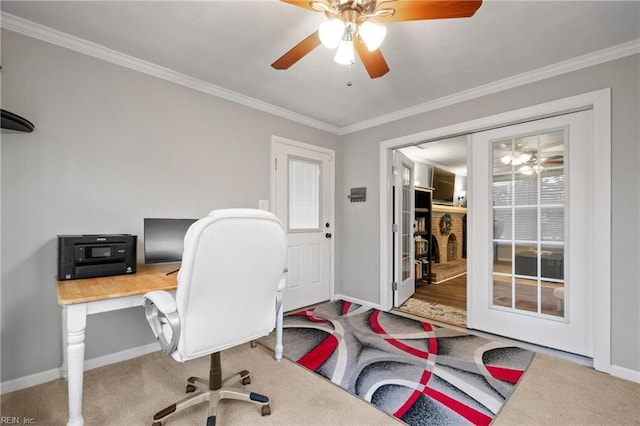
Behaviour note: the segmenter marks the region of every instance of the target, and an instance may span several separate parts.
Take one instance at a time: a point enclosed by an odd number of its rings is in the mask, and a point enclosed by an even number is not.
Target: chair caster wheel
[[[191,384],[187,384],[186,387],[185,393],[190,393],[194,392],[197,388],[193,385]]]
[[[264,416],[270,415],[271,413],[270,405],[263,405],[261,408],[261,415]]]
[[[242,385],[247,385],[251,384],[251,378],[248,376],[242,379]]]

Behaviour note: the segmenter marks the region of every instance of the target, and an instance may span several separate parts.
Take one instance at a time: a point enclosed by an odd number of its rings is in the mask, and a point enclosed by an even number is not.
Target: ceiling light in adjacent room
[[[527,153],[514,152],[513,154],[507,154],[500,158],[500,160],[504,165],[512,164],[515,166],[523,164],[527,162],[531,159],[532,155],[533,154]]]
[[[533,174],[533,170],[530,166],[526,165],[524,166],[522,166],[519,170],[519,172],[525,175],[531,175]]]

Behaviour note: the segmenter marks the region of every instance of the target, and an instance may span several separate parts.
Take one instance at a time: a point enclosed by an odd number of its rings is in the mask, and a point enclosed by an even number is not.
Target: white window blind
[[[289,188],[288,193],[289,197],[289,229],[294,231],[297,230],[320,230],[320,163],[292,158],[289,158],[289,176],[288,180]]]

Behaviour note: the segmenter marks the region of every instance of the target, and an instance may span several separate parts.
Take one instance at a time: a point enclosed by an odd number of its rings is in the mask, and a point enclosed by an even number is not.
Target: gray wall
[[[638,213],[640,206],[639,175],[639,57],[631,57],[502,92],[341,137],[336,136],[33,39],[3,30],[2,35],[2,107],[22,114],[35,123],[37,130],[31,134],[2,135],[1,153],[2,219],[1,347],[2,381],[53,369],[61,363],[61,328],[55,288],[55,235],[63,233],[133,233],[142,236],[142,217],[199,217],[214,208],[243,206],[256,208],[258,199],[269,199],[269,158],[271,134],[336,149],[336,291],[350,297],[379,304],[379,141],[386,140],[605,87],[612,87],[613,106],[612,205],[627,207],[613,210],[612,308],[613,364],[640,371],[640,319],[638,315],[640,262]],[[92,358],[153,342],[140,308],[89,317],[86,356]],[[349,188],[367,186],[367,203],[348,203]]]
[[[381,141],[445,126],[608,87],[612,88],[612,274],[612,364],[640,372],[640,315],[638,311],[640,292],[638,278],[640,274],[640,226],[638,222],[640,170],[640,134],[638,120],[640,113],[640,56],[636,55],[457,104],[351,134],[342,137],[339,154],[342,166],[339,180],[337,216],[341,218],[338,234],[342,236],[336,249],[340,254],[336,280],[341,286],[341,293],[380,304],[379,283],[380,218],[379,211],[379,146]],[[367,203],[348,204],[345,197],[347,187],[367,186]],[[360,265],[356,269],[349,265]]]
[[[56,235],[84,233],[131,233],[143,237],[143,217],[202,217],[212,209],[231,207],[258,207],[258,199],[269,199],[270,137],[276,135],[333,149],[337,147],[337,136],[24,36],[2,30],[2,106],[26,117],[37,126],[32,134],[2,134],[1,158],[2,210],[2,266],[1,337],[2,381],[53,369],[61,363],[61,322],[56,290]],[[86,357],[91,358],[154,342],[140,307],[127,310],[90,316],[87,324]],[[142,244],[140,240],[138,257],[142,262]]]

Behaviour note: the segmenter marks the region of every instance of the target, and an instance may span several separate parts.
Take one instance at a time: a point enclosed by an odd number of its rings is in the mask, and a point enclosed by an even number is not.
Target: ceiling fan
[[[386,34],[386,28],[382,24],[405,21],[471,17],[482,4],[482,0],[310,0],[280,0],[286,3],[317,12],[323,12],[329,20],[320,25],[319,29],[303,40],[270,65],[276,69],[287,69],[321,44],[331,48],[338,48],[335,61],[342,64],[354,64],[354,48],[371,78],[377,78],[387,74],[389,68],[379,48]]]
[[[560,166],[564,164],[564,155],[560,154],[552,155],[548,157],[538,158],[539,156],[537,152],[521,152],[515,151],[506,154],[500,158],[500,162],[505,165],[519,166],[518,171],[525,175],[530,175],[542,172],[545,168],[545,166]]]

